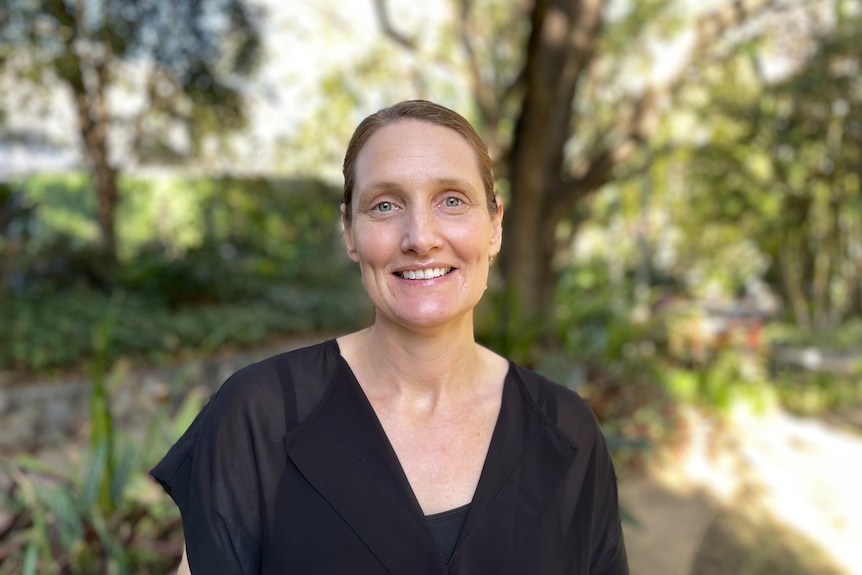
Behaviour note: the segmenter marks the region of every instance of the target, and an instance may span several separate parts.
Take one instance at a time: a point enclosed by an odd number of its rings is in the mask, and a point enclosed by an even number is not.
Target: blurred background
[[[177,565],[183,544],[178,513],[146,474],[227,375],[248,362],[366,325],[371,317],[357,271],[344,254],[338,221],[343,151],[356,124],[369,113],[402,99],[427,98],[453,108],[471,119],[489,145],[506,211],[503,249],[476,323],[484,344],[577,390],[589,400],[613,446],[633,575],[860,574],[862,444],[862,0],[321,0],[305,3],[271,0],[4,0],[0,5],[0,499],[0,573],[165,574]]]

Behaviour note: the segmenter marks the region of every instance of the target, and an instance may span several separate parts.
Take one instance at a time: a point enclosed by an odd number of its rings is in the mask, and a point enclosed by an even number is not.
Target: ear
[[[358,263],[358,257],[352,236],[352,226],[347,222],[346,215],[346,211],[347,207],[343,202],[340,207],[343,230],[343,237],[347,253],[351,260]]]
[[[497,256],[500,251],[502,243],[502,223],[504,211],[503,203],[499,196],[495,196],[495,200],[497,207],[497,212],[492,215],[492,228],[490,248],[490,253],[491,257]]]

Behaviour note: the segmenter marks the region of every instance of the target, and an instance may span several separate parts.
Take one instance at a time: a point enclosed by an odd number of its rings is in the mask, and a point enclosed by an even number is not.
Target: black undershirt
[[[452,556],[459,536],[469,509],[469,504],[440,513],[426,516],[434,538],[443,555],[448,561]]]

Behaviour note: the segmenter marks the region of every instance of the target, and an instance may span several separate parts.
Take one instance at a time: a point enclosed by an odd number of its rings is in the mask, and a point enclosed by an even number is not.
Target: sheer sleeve
[[[596,508],[593,530],[595,537],[591,573],[595,575],[629,575],[629,569],[621,522],[618,498],[617,479],[606,441],[596,423],[595,443],[593,450],[596,461],[596,479],[594,484]]]
[[[194,575],[247,575],[260,573],[262,531],[267,511],[274,508],[272,503],[286,459],[282,439],[286,431],[284,394],[274,361],[268,360],[240,370],[226,381],[164,458],[151,472],[177,504],[181,512],[190,568]]]
[[[589,536],[582,540],[589,546],[589,574],[594,575],[629,575],[629,570],[619,507],[616,473],[607,443],[594,414],[584,399],[572,391],[542,378],[533,376],[530,394],[543,414],[569,438],[577,444],[586,463],[577,482],[580,488],[570,494],[584,501],[585,508],[590,508],[589,519]],[[574,508],[576,503],[570,500],[567,504]]]

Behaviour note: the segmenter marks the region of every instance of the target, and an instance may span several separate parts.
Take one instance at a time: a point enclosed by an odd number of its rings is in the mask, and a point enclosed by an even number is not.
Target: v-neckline
[[[360,397],[363,409],[374,423],[374,430],[381,438],[391,465],[403,486],[406,494],[414,511],[427,520],[428,515],[424,513],[412,486],[393,446],[370,400],[358,380],[350,364],[341,353],[341,349],[336,339],[331,339],[334,350],[353,392]],[[497,414],[489,445],[484,457],[480,474],[471,502],[475,499],[486,481],[485,477],[489,457],[495,450],[495,444],[501,440],[501,430],[504,424],[505,404],[507,395],[511,393],[513,369],[512,361],[507,360],[508,365],[503,384],[499,410]],[[452,510],[443,510],[444,513]]]
[[[378,557],[389,573],[442,574],[453,568],[458,572],[504,572],[517,546],[529,535],[534,521],[551,502],[578,452],[577,445],[569,439],[544,415],[544,410],[556,410],[554,396],[542,395],[539,405],[527,385],[528,372],[510,362],[503,389],[500,411],[473,498],[450,561],[444,559],[400,463],[374,411],[336,344],[326,346],[326,378],[331,385],[318,406],[285,440],[287,454],[300,473]],[[501,540],[509,543],[500,549]]]

